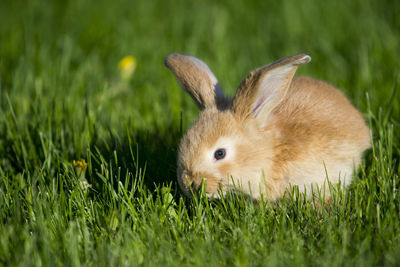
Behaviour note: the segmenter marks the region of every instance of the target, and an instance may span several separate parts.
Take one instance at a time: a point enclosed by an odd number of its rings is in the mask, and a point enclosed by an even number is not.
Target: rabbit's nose
[[[204,180],[205,180],[202,176],[201,178],[196,176],[195,177],[191,177],[193,178],[189,181],[188,182],[189,189],[193,191],[193,193],[198,193],[201,189]]]
[[[198,186],[196,182],[196,178],[190,173],[185,173],[184,176],[184,181],[185,187],[186,187],[190,190],[188,191],[192,190],[193,192],[197,191],[199,186]]]

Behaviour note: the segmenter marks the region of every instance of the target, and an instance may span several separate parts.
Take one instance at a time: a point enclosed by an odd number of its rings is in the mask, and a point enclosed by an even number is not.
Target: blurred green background
[[[104,230],[121,211],[110,204],[112,199],[104,189],[103,171],[109,167],[111,180],[122,180],[125,172],[144,173],[144,184],[156,196],[160,195],[155,189],[170,184],[175,199],[180,199],[175,180],[176,149],[179,139],[199,113],[191,99],[179,87],[172,74],[164,67],[163,60],[168,53],[177,52],[194,55],[207,63],[216,75],[225,93],[233,95],[238,84],[251,70],[283,57],[303,52],[312,56],[312,62],[300,68],[298,73],[327,81],[341,89],[364,115],[371,127],[375,150],[367,152],[365,164],[360,173],[365,184],[383,180],[398,190],[400,98],[398,92],[400,65],[400,1],[351,0],[325,1],[310,0],[254,1],[184,1],[72,0],[68,1],[18,0],[1,0],[0,8],[0,203],[1,250],[10,252],[0,255],[0,264],[7,264],[15,253],[30,250],[36,257],[34,263],[54,263],[49,255],[58,255],[60,260],[76,259],[85,263],[101,262],[101,253],[116,249],[113,234]],[[74,257],[63,252],[68,243],[61,243],[48,250],[36,246],[29,234],[36,224],[34,219],[26,219],[30,212],[63,205],[61,200],[39,202],[41,188],[56,199],[64,194],[71,199],[74,191],[69,183],[72,178],[73,161],[82,158],[89,163],[86,179],[92,186],[91,192],[75,202],[95,201],[104,219],[83,215],[83,222],[93,240],[92,257],[85,258],[80,249]],[[216,265],[221,255],[232,256],[235,260],[223,260],[224,264],[245,262],[250,252],[237,258],[226,252],[226,247],[233,246],[238,252],[242,249],[220,237],[217,250],[213,250],[213,239],[208,239],[206,231],[183,240],[199,266],[208,250]],[[397,246],[393,246],[386,257],[382,256],[391,242],[398,244],[398,234],[390,233],[363,255],[373,263],[395,263]],[[50,240],[61,238],[63,232],[73,228],[79,213],[70,207],[68,215],[60,215],[61,223],[45,212],[40,222],[58,225],[61,230],[52,232]],[[305,244],[294,238],[274,239],[275,229],[267,233],[277,245],[275,250],[264,243],[251,243],[253,236],[249,234],[250,243],[256,247],[266,245],[265,253],[274,259],[285,240],[294,244]],[[119,63],[127,55],[136,59],[136,69],[129,79],[122,77]],[[296,254],[297,263],[309,264],[315,253],[323,253],[324,249],[312,247],[315,243],[311,242],[311,247]],[[367,201],[360,204],[360,212],[374,206],[376,194],[370,193]],[[161,256],[179,248],[173,246],[160,251],[159,261],[174,259]],[[142,235],[136,242],[143,245],[143,252],[150,247]],[[54,191],[48,191],[54,181],[65,181]],[[197,238],[203,242],[203,252],[195,251]],[[362,255],[343,249],[343,256],[354,257]],[[310,241],[325,235],[317,231],[310,234]],[[352,213],[339,217],[342,222],[350,221]],[[124,231],[131,235],[132,226],[128,223]],[[394,209],[399,207],[397,198],[392,199]],[[359,237],[353,244],[368,242]],[[327,241],[326,250],[327,254],[333,245]],[[106,259],[102,264],[121,262],[112,260]],[[286,263],[292,263],[290,256],[285,254]],[[183,237],[193,228],[186,226]],[[38,241],[42,232],[33,232]],[[364,186],[359,192],[376,187]],[[252,263],[263,263],[262,256]],[[329,264],[321,258],[315,262]],[[391,207],[386,201],[380,207]],[[109,248],[106,240],[114,240]],[[36,191],[37,198],[28,197]],[[380,220],[373,217],[371,225]],[[165,229],[161,227],[155,236]],[[18,241],[11,241],[19,235]],[[342,263],[338,257],[336,263]]]

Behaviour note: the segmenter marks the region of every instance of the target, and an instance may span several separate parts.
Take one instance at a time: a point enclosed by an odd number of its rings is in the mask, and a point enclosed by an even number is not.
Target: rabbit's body
[[[298,185],[300,191],[306,190],[310,192],[312,186],[324,187],[327,177],[332,184],[337,184],[340,179],[343,184],[349,184],[355,167],[359,165],[363,151],[370,146],[369,131],[361,115],[351,104],[342,93],[327,83],[306,77],[292,78],[296,67],[309,61],[309,57],[304,55],[287,58],[252,72],[242,83],[233,99],[223,97],[216,79],[204,63],[190,56],[171,54],[166,61],[166,65],[175,73],[183,87],[190,93],[202,110],[198,118],[181,141],[178,158],[178,182],[186,194],[190,196],[190,189],[198,189],[201,185],[202,181],[206,179],[206,193],[211,197],[218,197],[218,190],[225,192],[235,187],[240,188],[244,193],[257,199],[262,196],[272,200],[282,197],[286,189],[291,185]],[[190,75],[199,71],[203,75]],[[204,73],[209,78],[204,81]]]
[[[271,128],[275,129],[276,136],[274,147],[274,164],[280,180],[283,182],[278,195],[290,184],[299,186],[300,192],[306,188],[310,193],[310,184],[322,186],[327,177],[332,184],[337,184],[340,178],[343,185],[351,182],[353,170],[359,165],[363,151],[370,147],[369,129],[365,124],[363,118],[342,93],[332,86],[324,82],[305,77],[298,77],[293,80],[286,97],[278,107],[272,111],[275,122],[271,122]]]

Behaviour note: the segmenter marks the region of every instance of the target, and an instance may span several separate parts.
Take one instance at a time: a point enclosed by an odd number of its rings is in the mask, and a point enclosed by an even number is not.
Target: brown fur
[[[359,164],[364,150],[370,147],[369,130],[365,123],[361,114],[356,110],[342,93],[327,83],[307,77],[292,78],[298,65],[306,63],[311,59],[305,55],[299,55],[283,59],[252,72],[240,85],[233,100],[221,97],[217,97],[210,78],[203,78],[211,73],[199,67],[198,58],[194,67],[191,63],[194,58],[181,55],[168,63],[180,82],[200,105],[204,105],[204,109],[181,141],[178,157],[178,181],[184,192],[190,196],[190,186],[197,190],[201,185],[201,181],[207,180],[206,190],[209,196],[215,196],[219,188],[225,192],[232,189],[234,184],[242,188],[244,192],[256,198],[266,196],[271,200],[282,197],[286,189],[291,185],[298,185],[300,190],[310,190],[311,185],[323,187],[326,181],[325,170],[331,183],[335,184],[339,182],[339,174],[346,175],[346,182],[350,182],[353,168]],[[284,74],[283,80],[279,80],[280,89],[262,108],[260,113],[254,113],[254,104],[260,97],[260,87],[265,83],[264,79],[275,72]],[[213,157],[213,152],[219,148],[227,148],[227,158],[217,161]]]
[[[206,107],[210,107],[214,105],[217,96],[215,93],[214,86],[207,72],[210,69],[203,69],[197,64],[193,64],[193,60],[190,56],[186,56],[175,53],[172,53],[166,57],[165,61],[165,65],[175,74],[182,87],[189,93],[194,100],[198,107],[202,109]],[[196,73],[196,75],[192,74]]]

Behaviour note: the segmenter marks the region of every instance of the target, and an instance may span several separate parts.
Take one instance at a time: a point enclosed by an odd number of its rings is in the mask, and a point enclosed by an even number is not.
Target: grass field
[[[177,266],[261,266],[355,266],[398,265],[400,261],[399,129],[400,117],[400,1],[351,0],[321,1],[314,0],[254,1],[152,1],[102,0],[40,1],[0,0],[0,266]],[[180,89],[173,76],[163,65],[164,56],[174,51],[195,55],[208,63],[218,78],[225,92],[233,94],[237,86],[250,70],[282,57],[302,52],[311,54],[313,61],[299,69],[298,73],[326,80],[340,88],[362,112],[371,127],[374,148],[366,152],[362,166],[348,189],[343,192],[334,188],[331,206],[318,209],[302,198],[281,200],[276,203],[253,203],[236,194],[220,202],[209,202],[204,196],[194,200],[183,199],[177,187],[175,170],[177,143],[198,112],[191,99]],[[122,58],[131,55],[136,59],[136,70],[129,79],[121,75],[118,65]],[[86,172],[73,162],[81,159],[88,163]]]

